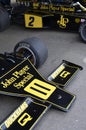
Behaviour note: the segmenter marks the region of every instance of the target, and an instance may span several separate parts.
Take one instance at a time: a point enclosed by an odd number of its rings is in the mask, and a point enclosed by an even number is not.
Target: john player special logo
[[[68,18],[64,18],[62,14],[60,17],[60,20],[57,21],[57,25],[58,24],[60,28],[66,28],[66,26],[69,21],[69,19]]]

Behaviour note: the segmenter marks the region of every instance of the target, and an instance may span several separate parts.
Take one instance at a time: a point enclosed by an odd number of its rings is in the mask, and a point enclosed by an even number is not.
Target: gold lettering
[[[71,74],[71,73],[67,71],[63,71],[60,75],[62,78],[66,78],[67,76]]]
[[[18,122],[21,126],[25,126],[27,122],[32,120],[33,119],[28,113],[24,113],[20,118],[18,121]]]
[[[27,76],[23,76],[23,78],[19,83],[15,83],[12,85],[18,89],[22,88],[20,87],[25,87],[25,84],[34,76],[32,74],[28,73],[27,72]]]
[[[75,11],[75,7],[69,7],[71,8],[65,7],[60,7],[60,11],[64,12],[68,11],[66,12],[74,12]]]
[[[40,9],[45,9],[45,10],[50,8],[47,6],[49,5],[41,5]]]
[[[12,75],[12,77],[8,79],[7,78],[3,80],[5,81],[1,81],[0,84],[3,85],[3,88],[6,88],[13,84],[19,77],[20,79],[20,76],[22,76],[26,74],[28,74],[28,75],[26,78],[24,76],[25,79],[23,80],[27,80],[27,77],[29,78],[30,74],[29,75],[28,73],[29,68],[27,64],[25,67],[24,67],[20,70],[19,71],[15,71]]]
[[[22,70],[16,71],[12,74],[12,75],[16,77],[17,78],[18,78],[23,75],[26,74],[29,69],[28,65],[26,65],[26,66],[21,69]]]
[[[19,106],[16,111],[11,115],[10,116],[5,122],[4,122],[7,128],[9,128],[14,122],[21,114],[22,113],[23,113],[28,106],[28,105],[25,101],[21,106],[20,104],[20,108]]]
[[[3,85],[3,88],[6,88],[16,81],[16,78],[14,77],[9,78],[11,79],[5,79],[4,83],[3,80],[0,84]]]
[[[59,11],[60,8],[57,6],[53,6],[53,4],[50,4],[49,6],[49,10],[55,11]]]
[[[34,9],[38,9],[39,5],[39,3],[33,3],[33,7]]]
[[[62,65],[56,70],[55,71],[52,75],[51,75],[53,79],[61,73],[61,70],[62,72],[65,68],[66,67]]]

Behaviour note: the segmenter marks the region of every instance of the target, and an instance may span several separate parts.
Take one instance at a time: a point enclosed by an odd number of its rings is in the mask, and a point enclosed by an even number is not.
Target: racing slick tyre
[[[80,36],[82,40],[86,43],[86,22],[84,22],[80,25],[79,32]]]
[[[48,51],[46,47],[40,39],[35,37],[31,37],[33,38],[28,38],[19,42],[19,44],[18,42],[14,48],[14,54],[16,54],[18,56],[23,57],[23,59],[28,58],[36,68],[40,67],[45,61],[48,55]]]
[[[2,7],[0,5],[0,32],[6,29],[6,27],[7,29],[10,24],[10,20],[8,12]]]

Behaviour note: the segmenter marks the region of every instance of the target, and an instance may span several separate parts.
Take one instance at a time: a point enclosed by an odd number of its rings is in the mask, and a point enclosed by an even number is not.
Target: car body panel
[[[78,31],[83,41],[86,42],[86,0],[79,1],[71,0],[67,1],[69,0],[13,0],[13,3],[11,0],[9,6],[4,3],[3,4],[1,0],[1,3],[3,6],[8,12],[12,23],[16,23],[22,25],[27,28],[47,28],[60,29],[65,30]],[[85,25],[82,25],[83,24]]]

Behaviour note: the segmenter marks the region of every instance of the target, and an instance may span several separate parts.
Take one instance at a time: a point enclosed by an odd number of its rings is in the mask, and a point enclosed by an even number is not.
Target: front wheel
[[[80,25],[79,32],[80,36],[82,40],[86,43],[86,22],[84,22]]]
[[[45,61],[48,55],[48,51],[45,45],[46,44],[42,44],[44,43],[38,38],[34,37],[30,38],[28,38],[19,42],[19,44],[18,42],[14,48],[14,54],[15,54],[20,57],[24,59],[27,58],[31,61],[33,65],[37,68],[42,65]]]

